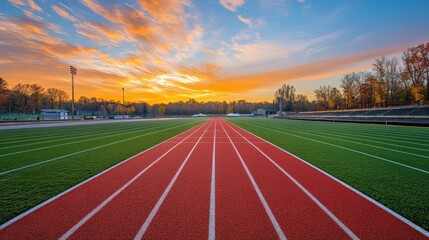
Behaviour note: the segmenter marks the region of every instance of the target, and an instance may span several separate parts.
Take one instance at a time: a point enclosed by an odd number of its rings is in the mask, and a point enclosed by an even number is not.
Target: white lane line
[[[119,143],[135,139],[141,137],[165,131],[179,127],[195,122],[189,122],[191,123],[187,123],[180,125],[179,125],[161,130],[152,132],[146,134],[140,135],[134,137],[128,138],[114,142],[113,142],[95,147],[76,152],[58,157],[57,157],[39,162],[21,167],[2,172],[0,172],[0,176],[6,174],[14,172],[28,168],[43,164],[61,159],[72,156],[87,152],[101,148]]]
[[[237,149],[234,143],[227,132],[222,123],[220,123],[223,129],[231,143],[235,151],[241,162],[241,163],[245,170],[263,206],[271,222],[277,233],[279,238],[283,240],[286,240],[286,237],[283,232],[279,224],[265,199],[257,184],[244,161],[241,155]]]
[[[176,173],[163,193],[154,207],[145,221],[136,235],[134,239],[142,239],[142,238],[149,226],[168,194],[178,177],[191,155],[202,138],[206,132],[210,127],[212,123],[211,121],[209,125],[195,144],[181,165]]]
[[[78,134],[56,137],[54,137],[55,139],[44,141],[40,141],[23,144],[17,145],[8,146],[4,147],[0,147],[0,150],[14,148],[34,145],[58,141],[64,141],[74,139],[97,136],[102,135],[110,134],[115,132],[124,131],[130,132],[131,131],[139,128],[139,126],[135,126],[133,127],[129,127],[118,129],[107,131],[103,131],[102,133],[98,133],[103,130],[100,130],[88,131]],[[43,139],[45,140],[53,137],[36,137],[39,139]],[[35,137],[31,137],[33,138],[26,141],[34,141]],[[142,128],[145,129],[150,129],[150,127],[146,127],[148,128]],[[8,142],[5,144],[9,144],[13,142]]]
[[[107,124],[111,123],[132,122],[157,121],[169,120],[182,119],[191,119],[189,118],[151,118],[147,119],[129,119],[111,120],[89,121],[82,121],[68,122],[56,123],[34,124],[18,125],[0,126],[0,131],[5,130],[19,129],[36,128],[57,127],[64,127],[82,125],[90,125]]]
[[[412,153],[404,151],[378,146],[364,143],[353,141],[348,140],[339,138],[331,137],[322,134],[326,134],[327,133],[322,133],[318,135],[319,134],[310,133],[306,131],[298,131],[293,129],[287,128],[287,130],[295,132],[297,132],[313,136],[331,139],[338,141],[348,142],[350,143],[357,144],[370,147],[377,148],[385,150],[392,151],[404,154],[406,154],[423,158],[425,158],[429,159],[429,156],[422,155],[420,154]],[[284,128],[277,126],[273,126],[274,128],[284,130]],[[429,150],[421,149],[418,150],[428,151],[429,151]],[[366,141],[372,141],[370,140],[363,140]],[[329,134],[327,135],[331,135],[333,134]]]
[[[0,145],[6,144],[17,143],[32,141],[34,141],[34,139],[43,139],[43,140],[55,138],[67,138],[71,137],[80,136],[93,133],[102,131],[104,129],[100,128],[95,128],[88,131],[84,131],[89,129],[80,129],[73,131],[68,131],[64,129],[63,128],[63,132],[51,133],[46,133],[37,135],[33,135],[29,136],[30,134],[31,133],[27,133],[27,134],[20,137],[13,137],[14,141],[10,141],[6,138],[7,142],[2,142],[4,139],[0,139]],[[125,126],[121,128],[116,128],[116,132],[120,129],[126,129],[131,127],[129,126]],[[6,147],[2,147],[1,149],[8,148]],[[54,140],[50,140],[50,141],[54,141],[57,139],[52,139]],[[22,145],[26,145],[28,144],[24,144]]]
[[[359,239],[344,223],[340,220],[325,206],[313,195],[303,186],[293,177],[286,171],[275,162],[275,161],[259,148],[256,146],[245,137],[233,128],[228,124],[227,124],[230,128],[238,134],[256,149],[276,167],[285,175],[297,186],[315,203],[346,233],[350,238],[355,239]]]
[[[156,147],[169,141],[174,138],[187,133],[188,132],[193,130],[199,126],[196,126],[191,128],[184,132],[170,138],[147,149],[125,160],[120,162],[105,170],[91,177],[72,187],[60,193],[49,199],[48,199],[32,208],[24,212],[10,220],[0,225],[0,230],[2,230],[6,227],[14,223],[24,217],[44,206],[53,201],[68,193],[92,180],[105,173],[119,166],[140,155],[146,152],[151,150]]]
[[[8,156],[13,155],[30,152],[47,149],[57,147],[62,146],[79,143],[96,140],[99,139],[108,138],[116,136],[125,135],[127,134],[140,132],[153,129],[165,127],[163,125],[155,127],[147,128],[145,128],[140,130],[123,132],[123,133],[114,134],[106,136],[98,137],[82,140],[64,143],[63,144],[51,145],[49,146],[36,148],[25,150],[14,152],[4,154],[0,154],[0,157]],[[166,126],[172,126],[176,124],[174,124],[170,124]]]
[[[334,132],[330,132],[326,130],[314,130],[316,131],[311,130],[311,132],[320,132],[318,133],[334,136],[341,136],[345,138],[360,140],[367,141],[365,142],[370,142],[387,145],[404,148],[412,149],[421,151],[425,151],[429,152],[429,149],[425,149],[420,147],[414,147],[385,142],[387,140],[388,141],[393,141],[390,139],[383,139],[384,140],[383,142],[379,140],[378,141],[367,139],[365,138],[379,139],[381,138],[376,138],[363,135],[365,139],[363,139],[355,136],[359,135],[360,134],[353,135],[344,133]],[[275,125],[276,126],[274,127],[286,129],[279,125]],[[402,141],[397,141],[400,142],[404,143],[408,143],[410,142]],[[429,146],[429,145],[425,144],[422,145],[427,146]],[[308,132],[308,131],[309,130],[305,131]],[[291,128],[286,128],[289,129]]]
[[[209,224],[209,232],[208,234],[209,240],[215,240],[215,163],[216,155],[215,157],[216,145],[216,134],[217,120],[213,120],[215,121],[215,126],[213,143],[212,164],[211,180],[210,199],[210,203]]]
[[[388,159],[363,152],[353,149],[333,144],[309,138],[294,134],[276,130],[269,128],[268,128],[253,124],[240,121],[240,122],[260,128],[265,129],[283,134],[292,136],[300,138],[319,143],[331,146],[349,151],[374,158],[384,161],[388,162],[404,167],[428,174],[429,174],[429,171],[414,167],[404,164],[393,161]]]
[[[266,143],[273,146],[289,155],[294,157],[305,164],[317,170],[323,174],[329,177],[340,184],[359,195],[389,213],[403,222],[421,233],[427,237],[429,237],[429,232],[417,225],[412,222],[406,218],[402,216],[396,212],[392,210],[375,200],[363,193],[344,182],[330,174],[312,164],[301,158],[272,143],[236,125],[234,125],[238,128],[262,140]]]
[[[71,228],[62,236],[58,239],[64,240],[68,238],[83,225],[97,213],[106,205],[124,190],[154,165],[158,162],[179,145],[182,143],[178,143],[168,150],[166,152],[140,172],[129,181],[111,195],[89,213],[83,218],[75,225]],[[201,126],[201,127],[194,131],[190,136],[198,131],[198,130],[202,128],[204,126]]]
[[[422,151],[428,151],[429,153],[429,149],[425,149],[420,147],[414,147],[403,145],[397,144],[397,143],[401,143],[416,144],[405,141],[396,140],[377,137],[369,136],[362,134],[357,133],[353,134],[348,133],[338,132],[338,130],[331,130],[333,131],[327,130],[318,129],[316,130],[307,128],[304,132],[313,132],[311,133],[317,132],[323,134],[334,136],[339,136],[350,139],[362,140],[368,142],[379,143],[392,146],[417,150]],[[289,130],[294,130],[290,128],[280,124],[274,124],[273,126],[280,129]],[[425,146],[429,146],[429,144],[421,144],[419,145]],[[396,143],[389,143],[385,141],[398,142]],[[358,136],[363,136],[364,139],[363,139]],[[369,140],[372,139],[377,139],[377,141],[375,140]],[[381,142],[380,139],[384,139]]]

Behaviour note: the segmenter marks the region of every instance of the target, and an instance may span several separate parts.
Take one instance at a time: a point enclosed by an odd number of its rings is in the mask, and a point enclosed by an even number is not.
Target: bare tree
[[[54,109],[55,107],[55,103],[57,102],[58,96],[58,92],[59,90],[55,88],[49,88],[48,90],[47,88],[46,94],[45,92],[47,98],[48,98],[51,104],[51,108]]]
[[[33,108],[33,112],[40,112],[42,104],[43,96],[44,92],[44,88],[41,86],[37,84],[33,84],[29,87],[31,88],[30,103]]]
[[[30,95],[31,91],[31,86],[28,84],[16,84],[12,89],[12,91],[10,95],[9,93],[9,97],[13,98],[14,100],[15,105],[25,114],[26,111],[29,104]]]
[[[357,108],[359,104],[358,94],[359,92],[359,87],[361,83],[361,81],[359,73],[352,72],[354,73],[346,74],[341,80],[341,85],[340,85],[343,89],[344,100],[345,102],[345,107],[346,109]]]
[[[58,108],[61,109],[63,108],[63,103],[66,101],[68,101],[69,97],[67,93],[66,92],[62,90],[58,90],[57,93],[58,104]]]
[[[378,58],[376,59],[374,64],[373,65],[374,76],[377,81],[375,88],[376,90],[376,100],[377,104],[386,106],[388,105],[389,93],[390,84],[388,80],[387,82],[386,76],[386,72],[387,72],[386,66],[387,58],[383,56],[384,57]]]
[[[283,104],[281,105],[286,108],[284,109],[287,111],[293,111],[293,104],[295,100],[295,94],[296,90],[294,86],[284,84],[276,91],[274,95],[275,95],[276,99],[281,99]]]
[[[310,110],[310,104],[311,104],[306,96],[302,94],[298,94],[296,97],[296,100],[294,104],[294,110],[297,112],[307,111]]]
[[[332,88],[330,85],[321,86],[317,89],[314,90],[316,101],[318,105],[318,109],[321,110],[328,110],[329,108],[329,95]]]

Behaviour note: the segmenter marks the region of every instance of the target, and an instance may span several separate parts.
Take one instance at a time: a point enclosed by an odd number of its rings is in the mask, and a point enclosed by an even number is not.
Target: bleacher
[[[412,113],[416,110],[418,110],[418,108],[402,108],[398,109],[392,109],[387,111],[382,115],[385,116],[406,116]]]
[[[386,109],[379,109],[375,110],[370,110],[366,112],[363,114],[361,115],[364,116],[379,116],[385,113],[386,113]]]
[[[350,118],[359,117],[402,117],[425,116],[429,116],[429,105],[423,106],[415,106],[384,108],[365,109],[353,110],[324,111],[302,112],[296,115],[305,118],[309,117],[322,118],[339,118],[352,117]]]
[[[351,114],[347,115],[350,116],[361,116],[371,111],[372,110],[354,110],[356,111],[352,111]]]
[[[429,116],[429,107],[424,107],[416,109],[414,111],[410,112],[410,115],[417,116]]]
[[[396,125],[419,126],[429,127],[429,104],[424,106],[413,106],[397,107],[385,108],[365,109],[347,110],[325,111],[316,111],[284,114],[280,116],[276,116],[276,118],[281,118],[302,120],[315,121],[341,122],[356,123],[368,123],[375,124]]]

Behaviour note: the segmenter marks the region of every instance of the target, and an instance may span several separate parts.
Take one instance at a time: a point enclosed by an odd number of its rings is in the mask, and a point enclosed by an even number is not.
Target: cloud
[[[25,6],[25,3],[21,0],[8,0],[10,3],[16,6]]]
[[[13,17],[0,16],[0,52],[2,52],[0,68],[2,75],[12,85],[19,82],[42,83],[46,88],[51,87],[63,88],[67,91],[69,87],[68,78],[68,65],[72,64],[78,67],[79,74],[78,79],[82,80],[79,94],[90,96],[97,93],[97,97],[111,96],[112,91],[120,85],[137,83],[148,84],[159,91],[172,94],[177,97],[190,96],[194,93],[201,96],[208,94],[205,90],[195,90],[189,86],[203,80],[197,76],[185,74],[177,70],[181,62],[185,63],[202,49],[201,38],[204,32],[197,15],[189,14],[192,9],[191,1],[139,1],[138,5],[118,4],[112,4],[106,3],[101,5],[96,1],[82,0],[83,4],[106,20],[90,21],[81,16],[77,16],[69,7],[63,4],[50,6],[55,13],[72,22],[77,33],[95,42],[96,48],[69,43],[62,39],[53,35],[51,31],[61,31],[56,25],[40,17],[36,18],[33,13],[29,16]],[[110,49],[115,46],[123,52],[113,57]],[[135,86],[129,92],[147,91],[146,87]],[[131,46],[124,51],[118,44],[127,44]],[[25,15],[27,10],[30,6],[26,5],[21,10]],[[83,83],[91,83],[91,88],[85,87]],[[153,97],[160,97],[159,93]]]
[[[187,13],[192,7],[191,1],[171,1],[167,0],[157,1],[143,0],[139,1],[139,7],[128,5],[111,5],[107,4],[101,5],[95,1],[89,0],[82,0],[82,3],[96,13],[109,21],[112,28],[121,30],[119,32],[107,31],[109,26],[98,26],[97,33],[88,31],[81,25],[79,26],[79,33],[97,41],[100,39],[100,35],[111,36],[116,33],[120,34],[124,37],[116,36],[111,40],[115,43],[122,41],[129,41],[138,44],[140,49],[148,56],[153,57],[152,61],[156,62],[163,58],[178,61],[182,61],[192,56],[200,46],[201,37],[204,30],[198,22],[198,18]]]
[[[77,28],[77,32],[81,35],[86,37],[98,44],[104,45],[108,45],[112,43],[115,44],[126,40],[126,36],[116,28],[105,24],[90,22],[85,22],[83,23],[76,23],[75,26]]]
[[[352,55],[330,58],[286,68],[274,71],[264,71],[253,74],[225,77],[201,86],[201,88],[207,88],[213,91],[217,91],[233,93],[241,93],[256,90],[268,85],[277,84],[293,81],[314,80],[341,75],[346,73],[354,69],[356,65],[367,61],[370,61],[380,56],[383,56],[400,53],[406,46],[402,45],[380,50],[361,53]]]
[[[301,4],[305,4],[306,2],[306,0],[297,0],[297,2]]]
[[[327,45],[336,40],[343,33],[339,31],[311,38],[299,39],[291,41],[279,40],[263,39],[256,33],[250,31],[241,31],[240,33],[233,37],[230,44],[226,44],[225,48],[219,50],[224,54],[217,57],[216,61],[220,64],[222,68],[227,69],[235,73],[266,71],[268,69],[276,69],[281,68],[292,63],[292,59],[296,62],[302,62],[304,58],[327,49]]]
[[[246,13],[233,13],[243,24],[236,35],[232,36],[229,41],[221,36],[224,32],[219,31],[218,35],[207,35],[210,25],[203,22],[192,0],[175,1],[169,0],[141,0],[132,2],[95,0],[80,0],[80,4],[50,4],[46,1],[32,1],[40,4],[41,11],[31,6],[29,0],[9,0],[10,4],[18,8],[22,14],[0,13],[0,72],[12,87],[16,83],[39,83],[46,88],[55,87],[70,91],[69,65],[77,65],[76,94],[80,95],[119,99],[121,86],[125,86],[127,93],[127,99],[134,101],[144,100],[152,103],[173,101],[194,98],[198,100],[230,100],[239,98],[254,99],[264,91],[269,92],[271,86],[291,81],[313,80],[340,75],[353,69],[358,68],[379,56],[399,52],[410,45],[411,38],[420,28],[407,34],[395,28],[395,32],[387,39],[405,44],[391,49],[385,49],[385,43],[372,47],[385,50],[352,54],[360,49],[367,49],[372,46],[348,51],[348,55],[325,58],[324,53],[333,50],[333,46],[340,37],[345,38],[343,30],[319,35],[302,32],[294,39],[281,33],[267,36],[264,32],[258,33],[255,28],[264,24],[260,19],[247,17]],[[275,12],[283,6],[286,10],[291,4],[299,4],[294,0],[259,0],[276,7]],[[238,11],[245,1],[224,1],[223,6],[232,11]],[[353,40],[359,47],[364,40],[370,39],[363,34]],[[321,18],[327,21],[338,19],[339,14],[331,14]],[[65,28],[70,35],[57,35]],[[56,23],[50,20],[63,18],[70,22],[59,21]],[[270,99],[271,93],[263,97]],[[71,33],[78,37],[70,38]]]
[[[352,45],[364,43],[369,40],[370,36],[371,38],[371,33],[365,33],[363,34],[362,34],[353,38],[349,43],[349,45]]]
[[[34,0],[27,0],[29,4],[30,7],[34,10],[39,11],[37,12],[42,12],[42,10],[40,6],[36,3],[35,4]]]
[[[75,17],[70,15],[68,12],[56,5],[52,5],[52,9],[60,16],[64,18],[73,22],[78,22],[78,21]]]
[[[227,9],[231,11],[235,12],[237,8],[243,5],[244,5],[245,1],[243,0],[220,0],[221,5]]]
[[[237,18],[243,23],[247,25],[251,28],[255,28],[263,25],[266,23],[261,19],[256,19],[246,18],[240,15],[237,15]]]
[[[285,16],[289,14],[289,9],[291,6],[292,1],[288,0],[259,0],[260,6],[265,9],[278,14],[283,15]]]

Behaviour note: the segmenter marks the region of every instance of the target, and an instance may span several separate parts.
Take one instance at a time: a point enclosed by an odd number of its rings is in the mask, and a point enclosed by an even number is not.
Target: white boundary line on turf
[[[278,235],[278,236],[281,240],[285,240],[287,239],[278,222],[267,202],[253,177],[250,171],[244,161],[241,155],[224,127],[222,123],[220,123],[235,151],[240,160],[240,161],[248,176],[259,198],[270,220]]]
[[[325,135],[335,135],[333,134],[322,133],[319,135],[315,134],[307,131],[306,130],[302,131],[295,130],[287,127],[288,128],[283,128],[279,126],[278,127],[277,125],[272,127],[275,128],[279,130],[287,130],[295,132],[301,132],[301,133],[313,136],[331,139],[338,141],[346,142],[370,147],[377,148],[385,150],[392,151],[400,153],[429,159],[429,156],[413,153],[408,152],[394,149],[390,148],[373,145],[365,143],[358,142],[344,139],[327,136]],[[429,151],[429,150],[421,149],[421,150],[425,151]],[[372,141],[370,140],[363,140],[366,141]],[[397,146],[401,147],[402,146],[396,145]]]
[[[326,121],[322,123],[337,124],[340,123],[346,125],[346,124],[351,125],[363,125],[375,127],[378,126],[378,127],[382,127],[384,125],[376,124],[365,124],[353,122],[345,123],[347,122],[326,122]],[[411,129],[427,129],[427,127],[421,126],[408,126],[402,125],[404,126],[398,125],[388,125],[389,128],[404,128],[403,131],[404,130],[408,130],[406,128]],[[379,132],[378,135],[386,136],[384,137],[386,138],[393,137],[397,138],[397,134],[391,134],[391,132],[387,132],[386,131],[382,132]],[[414,136],[406,135],[405,135],[402,137],[408,139],[412,140],[415,140]],[[292,119],[290,120],[302,121],[300,122],[304,121],[309,122],[305,120],[296,119]],[[312,122],[317,122],[321,123],[323,122],[321,121],[314,121]],[[427,139],[419,139],[424,141]],[[356,130],[353,130],[353,132],[356,132]],[[398,133],[397,131],[394,132]],[[277,119],[280,120],[282,119]]]
[[[207,127],[193,147],[190,151],[187,156],[166,188],[156,204],[155,205],[143,224],[134,238],[136,240],[142,239],[145,233],[158,211],[168,194],[181,172],[184,167],[200,141],[204,135],[210,127],[212,123],[211,121],[208,127]]]
[[[352,139],[361,140],[363,139],[356,136],[359,135],[364,136],[364,137],[363,141],[377,143],[381,143],[385,145],[387,145],[399,147],[406,148],[423,151],[428,151],[429,153],[429,149],[423,149],[420,147],[415,147],[402,145],[393,143],[383,142],[379,140],[378,141],[374,140],[369,140],[372,139],[381,139],[373,136],[369,136],[362,134],[358,133],[354,134],[350,134],[336,131],[322,130],[315,130],[318,132],[323,134],[332,135],[337,135],[342,137]],[[392,141],[400,143],[408,143],[405,141],[396,140],[388,139],[384,139],[382,140]],[[425,146],[429,146],[429,144],[422,144],[410,143],[412,144]],[[275,127],[286,129],[281,125],[277,125],[276,123]],[[306,131],[314,132],[312,129],[308,130]],[[370,139],[366,139],[369,138],[371,138]]]
[[[250,132],[240,127],[235,124],[231,123],[232,124],[238,128],[254,136],[275,147],[291,156],[292,156],[304,163],[324,174],[340,184],[344,186],[359,195],[377,206],[381,208],[392,215],[408,225],[413,228],[427,237],[429,237],[429,232],[399,214],[380,203],[351,186],[328,173],[312,164],[295,155],[276,145]]]
[[[255,145],[240,133],[236,130],[229,124],[226,125],[230,127],[230,128],[238,134],[244,139],[258,151],[276,167],[287,177],[299,188],[322,210],[352,239],[356,240],[359,239],[353,232],[324,205],[309,191],[302,185],[292,176],[285,170],[281,167],[270,157],[263,151]]]
[[[91,136],[96,136],[108,134],[118,132],[124,131],[130,132],[130,130],[141,129],[148,129],[151,127],[150,126],[146,128],[137,128],[141,126],[135,126],[133,127],[127,127],[119,129],[117,128],[113,130],[106,131],[100,132],[102,129],[88,131],[79,133],[80,134],[67,135],[67,133],[66,132],[63,136],[59,136],[57,137],[53,136],[50,138],[57,138],[50,140],[42,141],[27,143],[18,145],[14,145],[10,146],[0,147],[0,150],[28,146],[39,144],[52,142],[59,141],[65,141],[73,139],[83,138]],[[29,137],[33,139],[29,139],[25,141],[30,141],[34,140],[35,137]],[[38,138],[47,139],[51,137],[37,137]],[[7,142],[7,144],[14,143],[12,142]],[[52,135],[47,135],[50,136]]]
[[[62,240],[66,240],[67,239],[82,226],[110,202],[130,185],[134,182],[142,175],[154,165],[157,163],[178,146],[185,140],[188,138],[184,138],[183,140],[172,147],[163,154],[158,158],[141,171],[130,180],[117,190],[100,204],[89,213],[77,223],[72,227],[63,235],[58,239]],[[197,129],[192,133],[188,137],[192,135],[202,128],[204,126],[201,126],[201,127]]]
[[[90,126],[82,126],[85,127],[97,127],[94,129],[90,129],[90,131],[84,131],[88,129],[72,129],[77,131],[67,132],[68,128],[62,128],[63,132],[45,133],[42,134],[44,135],[33,135],[29,133],[24,134],[26,135],[21,135],[18,137],[14,137],[14,141],[1,142],[1,141],[5,139],[0,139],[0,145],[1,144],[8,144],[25,142],[32,141],[36,138],[39,139],[44,139],[44,140],[48,139],[57,138],[57,139],[50,140],[48,141],[53,141],[57,140],[58,138],[63,139],[66,137],[70,137],[69,139],[72,137],[80,136],[93,133],[102,131],[104,126],[94,126],[88,125]],[[128,124],[126,127],[120,128],[116,128],[112,131],[120,131],[120,129],[126,129],[131,127]],[[8,147],[3,147],[0,149],[4,149]],[[43,131],[44,130],[36,129],[37,130]],[[116,126],[112,126],[112,128],[114,127]],[[147,125],[142,125],[145,126]],[[60,129],[55,129],[58,130]]]
[[[134,119],[108,120],[92,121],[68,122],[44,123],[28,124],[18,125],[14,125],[0,126],[0,131],[4,130],[23,129],[32,129],[37,128],[56,127],[70,126],[91,125],[106,124],[110,123],[131,122],[155,121],[171,120],[176,119],[190,119],[188,118],[152,118],[148,119]]]
[[[160,126],[156,126],[147,128],[143,128],[139,130],[134,130],[136,131],[131,130],[110,135],[92,138],[81,140],[68,142],[60,144],[55,145],[51,145],[43,147],[35,148],[19,151],[9,153],[1,154],[0,153],[0,157],[8,156],[13,155],[30,152],[46,149],[62,146],[79,143],[91,141],[100,139],[107,138],[124,135],[140,132],[152,129],[161,128],[165,126],[161,125]],[[173,124],[175,123],[167,125],[168,126],[173,126],[176,124]],[[102,133],[103,135],[107,133]]]
[[[348,132],[350,134],[340,133],[343,135],[349,135],[355,136],[357,135],[366,137],[364,138],[378,139],[387,140],[391,142],[404,143],[405,143],[422,146],[429,146],[429,145],[427,142],[426,144],[422,143],[418,143],[414,142],[410,143],[410,142],[403,141],[396,139],[392,139],[390,135],[389,137],[391,138],[387,139],[385,138],[387,137],[377,137],[371,134],[367,134],[367,133],[356,130],[350,131],[349,129]],[[397,126],[391,125],[388,127],[399,127],[401,126]],[[337,130],[337,129],[334,129],[335,133],[339,132]],[[322,131],[326,132],[329,130],[323,130]],[[394,138],[397,138],[395,135]],[[278,125],[276,124],[276,126],[280,126]],[[278,120],[282,121],[279,119],[278,119]]]
[[[216,141],[217,119],[215,119],[214,139],[213,142],[212,163],[211,179],[210,200],[209,222],[209,226],[208,239],[211,240],[215,240],[215,189],[215,167],[216,157],[215,153],[216,149]]]
[[[203,122],[183,132],[176,135],[145,150],[127,159],[122,161],[99,173],[85,180],[70,188],[35,206],[4,223],[0,226],[0,230],[2,230],[8,226],[19,220],[24,217],[40,208],[53,201],[70,192],[84,184],[113,169],[119,166],[140,155],[162,144],[163,144],[176,137],[186,133],[196,128],[200,125],[204,123],[205,122]]]
[[[429,171],[414,167],[391,160],[381,157],[367,153],[353,149],[345,147],[330,143],[310,138],[301,136],[294,134],[277,130],[268,128],[250,123],[248,123],[244,122],[244,123],[249,125],[254,126],[276,132],[304,139],[311,141],[316,142],[327,145],[342,149],[360,154],[374,158],[387,162],[401,166],[428,174],[429,174]]]
[[[153,134],[153,133],[157,133],[172,129],[189,124],[191,123],[184,123],[186,124],[179,125],[172,127],[156,131],[141,135],[136,136],[129,138],[124,139],[106,144],[91,148],[83,150],[69,154],[53,158],[39,162],[32,164],[9,170],[2,172],[0,172],[0,176],[6,174],[28,168],[32,167],[46,163],[54,161],[68,157],[76,155],[94,150],[108,146],[127,141],[135,139],[141,137]]]

